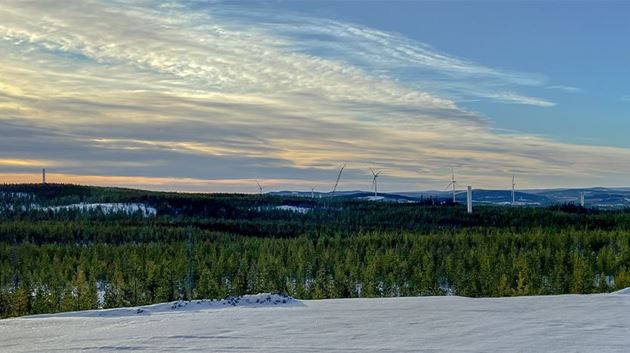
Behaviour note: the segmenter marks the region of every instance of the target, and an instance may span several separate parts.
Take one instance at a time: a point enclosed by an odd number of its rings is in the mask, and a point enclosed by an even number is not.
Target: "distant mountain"
[[[523,206],[547,206],[555,204],[572,203],[579,204],[581,194],[584,194],[586,207],[605,208],[621,208],[630,207],[630,188],[621,187],[615,188],[594,187],[592,188],[558,189],[544,189],[522,190],[516,191],[515,196],[516,204]],[[310,197],[314,195],[316,198],[331,197],[349,198],[361,200],[399,202],[417,202],[422,199],[432,198],[443,201],[452,200],[452,191],[437,191],[433,190],[409,192],[411,191],[380,193],[375,198],[372,192],[354,190],[352,191],[338,191],[334,194],[328,192],[324,193],[316,192],[287,191],[271,192],[272,195],[285,196]],[[495,190],[475,189],[473,193],[473,203],[478,204],[508,205],[512,203],[511,190]],[[457,190],[456,195],[456,202],[466,203],[466,190]]]
[[[611,188],[596,187],[592,188],[564,189],[540,190],[528,191],[533,194],[545,196],[557,203],[578,203],[582,192],[585,198],[585,203],[587,207],[607,208],[621,208],[630,207],[630,188]]]

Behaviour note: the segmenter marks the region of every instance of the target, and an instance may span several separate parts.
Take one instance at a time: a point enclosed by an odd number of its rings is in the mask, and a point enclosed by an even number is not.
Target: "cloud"
[[[563,91],[569,93],[577,93],[582,92],[582,89],[581,89],[577,87],[562,85],[551,85],[546,87],[547,89],[551,89]]]
[[[43,165],[52,165],[50,172],[61,180],[103,184],[138,185],[162,189],[256,191],[254,179],[264,179],[272,188],[306,188],[333,183],[339,164],[348,163],[343,188],[370,188],[369,167],[388,168],[382,183],[384,190],[442,186],[452,165],[463,182],[486,187],[502,184],[506,175],[520,171],[520,185],[547,186],[621,181],[630,170],[630,151],[626,149],[565,144],[536,136],[497,133],[487,118],[460,108],[452,97],[472,97],[499,102],[549,107],[554,102],[515,93],[512,86],[543,85],[546,80],[536,75],[505,72],[458,59],[393,34],[327,20],[307,19],[301,28],[296,19],[279,21],[271,17],[266,25],[245,10],[239,18],[221,4],[193,11],[186,3],[167,7],[153,7],[150,2],[80,1],[5,1],[0,7],[0,128],[0,160],[14,162],[0,164],[0,181],[16,180],[29,174],[34,179]],[[437,76],[416,85],[399,78],[400,70],[410,70],[416,76],[423,72],[435,72]],[[311,40],[300,40],[309,33]]]
[[[479,96],[492,99],[496,101],[505,102],[503,103],[520,104],[529,105],[541,107],[552,107],[557,104],[541,98],[534,97],[524,96],[511,92],[499,92],[497,93],[478,93]]]
[[[393,75],[398,77],[398,82],[408,86],[438,94],[456,98],[460,101],[464,99],[479,98],[499,103],[531,105],[542,107],[549,107],[555,104],[542,99],[518,95],[521,99],[504,99],[500,97],[505,89],[521,86],[543,87],[547,80],[544,75],[516,72],[492,68],[467,60],[443,53],[428,45],[397,34],[377,30],[363,26],[331,20],[314,18],[294,13],[286,13],[257,8],[249,10],[238,7],[224,7],[211,8],[211,13],[219,15],[230,25],[236,27],[253,26],[287,42],[286,49],[294,52],[305,53],[348,63],[382,75]]]

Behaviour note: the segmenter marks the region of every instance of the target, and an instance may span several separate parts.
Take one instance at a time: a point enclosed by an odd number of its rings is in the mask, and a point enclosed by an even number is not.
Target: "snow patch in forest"
[[[154,216],[158,213],[156,209],[147,205],[138,203],[78,203],[80,204],[75,204],[60,206],[53,206],[41,208],[44,210],[50,210],[54,212],[58,212],[64,210],[77,210],[85,212],[96,210],[101,210],[104,214],[121,213],[132,214],[140,211],[144,217]]]
[[[289,205],[271,205],[269,206],[250,208],[250,210],[254,210],[258,212],[273,211],[281,211],[305,214],[313,210],[309,207],[304,207]]]
[[[34,194],[21,192],[7,192],[4,191],[0,192],[0,197],[8,197],[20,199],[29,199],[34,198]]]
[[[282,205],[278,206],[274,206],[272,209],[276,210],[294,212],[298,213],[305,214],[310,211],[311,211],[311,208],[294,206],[288,205]]]
[[[144,217],[156,216],[157,210],[153,207],[138,203],[83,203],[55,206],[42,206],[36,203],[32,203],[27,205],[22,204],[16,206],[11,204],[5,205],[0,205],[0,212],[3,210],[13,211],[17,209],[25,212],[31,210],[49,211],[56,212],[71,210],[77,210],[81,212],[88,212],[90,211],[99,210],[107,215],[118,213],[133,214],[140,211]]]
[[[361,197],[360,199],[370,201],[381,201],[385,199],[385,197],[381,196],[369,196],[365,197]]]

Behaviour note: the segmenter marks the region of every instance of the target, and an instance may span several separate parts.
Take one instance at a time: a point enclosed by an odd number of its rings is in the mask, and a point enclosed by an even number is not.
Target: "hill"
[[[475,297],[607,293],[630,286],[629,253],[630,209],[605,210],[568,205],[537,207],[504,207],[491,204],[478,204],[473,214],[467,214],[465,206],[428,198],[420,202],[374,202],[373,196],[313,198],[274,195],[200,194],[167,193],[125,189],[50,184],[0,186],[0,318],[99,308],[116,308],[201,298],[216,298],[264,292],[279,292],[301,299],[361,298],[448,295]]]
[[[275,305],[211,305],[206,301],[189,302],[184,308],[174,309],[172,303],[147,307],[141,312],[137,308],[79,312],[55,315],[27,317],[0,321],[3,342],[0,351],[13,353],[52,351],[77,352],[104,352],[126,350],[152,352],[171,351],[256,352],[418,352],[447,353],[524,352],[625,353],[630,343],[630,317],[624,309],[630,305],[630,296],[620,294],[495,298],[433,297],[320,300],[307,300]]]
[[[586,207],[605,209],[617,209],[630,207],[630,188],[610,188],[595,187],[589,188],[543,189],[519,190],[515,192],[516,206],[547,206],[570,203],[579,204],[581,195],[584,194]],[[373,192],[355,191],[344,191],[333,194],[329,193],[290,191],[270,192],[271,195],[310,198],[314,195],[317,198],[327,198],[331,197],[347,199],[402,202],[418,202],[428,199],[434,199],[439,202],[452,201],[452,191],[410,191],[379,193],[378,198],[371,198]],[[473,203],[478,204],[501,205],[512,205],[512,199],[511,190],[473,189]],[[464,190],[457,190],[455,199],[460,203],[466,203],[466,194]]]

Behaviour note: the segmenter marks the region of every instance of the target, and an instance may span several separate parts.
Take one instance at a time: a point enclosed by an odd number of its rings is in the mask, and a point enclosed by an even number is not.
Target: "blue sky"
[[[0,182],[35,181],[42,167],[47,167],[51,181],[190,191],[257,192],[257,179],[269,190],[291,189],[328,191],[340,165],[347,164],[341,189],[370,189],[370,168],[385,169],[379,189],[391,191],[444,188],[454,167],[460,183],[487,188],[509,188],[513,174],[522,188],[630,185],[630,140],[625,136],[630,127],[629,46],[624,44],[630,33],[625,16],[630,8],[625,2],[323,2],[246,2],[184,1],[158,2],[142,0],[38,1],[7,0],[0,4],[0,139]]]
[[[630,106],[624,98],[630,90],[630,84],[626,78],[630,76],[630,46],[626,44],[630,34],[627,15],[630,11],[630,3],[622,1],[552,1],[548,2],[534,1],[344,1],[290,1],[260,4],[265,9],[281,9],[354,23],[398,34],[430,45],[440,51],[492,67],[506,70],[540,74],[544,84],[520,87],[519,92],[548,99],[557,105],[552,108],[542,109],[520,106],[490,104],[486,102],[461,102],[460,106],[478,111],[491,118],[496,128],[540,134],[571,142],[630,147],[630,139],[627,135],[630,125]]]

